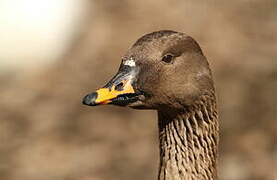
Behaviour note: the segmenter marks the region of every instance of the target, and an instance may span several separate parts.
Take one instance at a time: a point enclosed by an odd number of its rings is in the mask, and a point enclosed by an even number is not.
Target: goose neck
[[[159,180],[177,180],[188,179],[217,180],[216,164],[218,144],[218,124],[216,106],[214,101],[203,103],[199,103],[199,105],[186,109],[188,110],[174,112],[158,111],[160,147],[160,161]]]

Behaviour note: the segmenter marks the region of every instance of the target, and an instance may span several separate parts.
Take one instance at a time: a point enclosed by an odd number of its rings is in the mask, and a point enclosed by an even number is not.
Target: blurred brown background
[[[109,179],[118,180],[149,180],[156,179],[159,159],[156,113],[151,111],[140,111],[110,106],[92,108],[81,105],[81,100],[85,94],[103,85],[117,71],[122,55],[143,34],[162,29],[170,29],[187,33],[199,42],[212,67],[216,83],[220,113],[221,129],[219,171],[222,180],[270,180],[277,179],[277,35],[277,0],[196,1],[190,0],[107,1],[95,0],[51,0],[47,1],[37,0],[2,0],[0,4],[0,157],[0,180],[105,180]]]

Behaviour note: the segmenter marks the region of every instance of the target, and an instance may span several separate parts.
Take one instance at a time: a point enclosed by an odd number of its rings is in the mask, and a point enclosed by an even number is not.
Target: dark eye
[[[163,61],[167,63],[171,63],[174,57],[174,56],[170,54],[167,54],[163,56],[162,61]]]

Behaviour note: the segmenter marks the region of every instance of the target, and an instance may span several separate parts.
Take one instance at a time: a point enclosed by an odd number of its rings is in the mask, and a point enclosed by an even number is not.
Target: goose
[[[214,84],[209,64],[198,43],[191,37],[184,33],[168,30],[162,30],[147,34],[138,39],[122,58],[122,62],[116,75],[103,87],[94,92],[87,95],[83,98],[83,104],[91,106],[110,104],[138,109],[150,109],[157,110],[160,147],[160,162],[158,176],[158,180],[218,180],[217,164],[219,133],[218,117]]]

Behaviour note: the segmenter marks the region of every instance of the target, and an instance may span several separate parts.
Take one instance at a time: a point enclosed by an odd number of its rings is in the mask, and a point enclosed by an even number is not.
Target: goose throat
[[[198,105],[188,108],[184,111],[172,113],[166,113],[166,111],[158,111],[159,132],[160,144],[160,166],[158,178],[160,180],[185,180],[189,179],[194,180],[217,180],[216,162],[217,156],[219,127],[218,126],[216,106],[216,102],[212,99],[205,102],[201,101]]]

